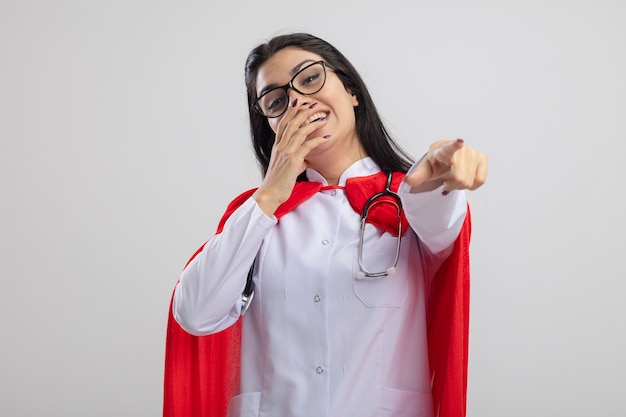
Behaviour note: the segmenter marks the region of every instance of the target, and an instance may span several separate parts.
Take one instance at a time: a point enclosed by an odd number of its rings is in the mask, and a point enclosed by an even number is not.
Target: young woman
[[[216,233],[187,263],[173,295],[168,335],[164,415],[217,416],[401,416],[422,417],[464,415],[467,362],[467,243],[469,236],[469,215],[463,189],[476,189],[486,181],[487,158],[457,139],[433,142],[425,156],[416,164],[389,138],[364,83],[351,63],[332,45],[307,33],[278,36],[252,50],[246,62],[246,79],[253,145],[264,176],[260,186],[237,197],[229,207]]]

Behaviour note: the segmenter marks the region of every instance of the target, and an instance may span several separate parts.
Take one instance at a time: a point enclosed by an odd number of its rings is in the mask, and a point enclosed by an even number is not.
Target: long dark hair
[[[264,177],[268,168],[275,136],[266,118],[258,113],[253,106],[256,99],[256,80],[259,69],[273,54],[286,47],[296,47],[319,55],[332,67],[347,90],[356,95],[359,105],[355,107],[356,130],[365,151],[382,170],[386,170],[406,172],[412,163],[411,157],[391,138],[383,124],[365,84],[355,68],[340,51],[326,41],[306,33],[294,33],[275,37],[253,49],[249,54],[246,61],[245,72],[252,144]],[[299,180],[306,179],[302,175]]]

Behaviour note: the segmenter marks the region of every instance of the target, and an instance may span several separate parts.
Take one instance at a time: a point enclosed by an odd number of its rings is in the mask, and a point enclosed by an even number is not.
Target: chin
[[[321,132],[314,132],[306,137],[305,141],[311,140],[312,139],[322,137],[328,134],[329,133]],[[333,137],[331,136],[330,138],[325,141],[327,142],[329,142],[333,141]],[[323,144],[323,143],[319,145],[322,146]]]

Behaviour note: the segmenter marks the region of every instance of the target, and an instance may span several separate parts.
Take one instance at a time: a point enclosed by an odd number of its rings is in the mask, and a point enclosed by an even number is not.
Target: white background
[[[243,75],[244,59],[251,48],[277,33],[308,31],[335,44],[358,67],[392,133],[413,155],[420,155],[434,139],[461,137],[491,157],[488,184],[469,195],[474,221],[472,256],[473,273],[468,416],[474,417],[626,415],[623,393],[626,383],[626,303],[624,154],[626,147],[626,2],[619,0],[436,1],[249,2],[179,1],[50,1],[0,0],[0,276],[3,282],[0,309],[0,416],[158,416],[161,411],[165,323],[171,291],[187,258],[211,235],[226,204],[239,192],[257,185],[260,177],[249,144]]]

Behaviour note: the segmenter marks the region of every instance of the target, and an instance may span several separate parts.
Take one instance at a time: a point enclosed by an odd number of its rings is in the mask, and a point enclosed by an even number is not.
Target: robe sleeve
[[[223,222],[222,230],[206,242],[184,269],[175,290],[173,300],[173,313],[176,320],[186,331],[197,336],[201,336],[221,331],[235,323],[241,314],[242,302],[241,295],[246,284],[246,277],[264,238],[268,232],[276,223],[276,219],[266,216],[252,198],[247,198],[237,209],[232,212],[227,221]]]
[[[405,215],[410,225],[430,254],[439,254],[450,248],[457,238],[465,217],[467,209],[467,203],[464,190],[453,190],[447,196],[442,195],[441,188],[431,191],[419,193],[410,193],[411,188],[403,180],[399,187],[398,192],[402,200]],[[409,175],[417,165],[417,163],[408,171]],[[448,250],[443,257],[449,255]]]

